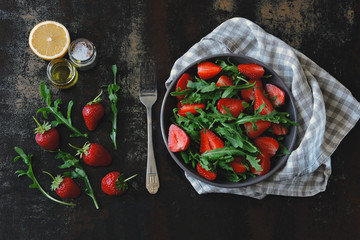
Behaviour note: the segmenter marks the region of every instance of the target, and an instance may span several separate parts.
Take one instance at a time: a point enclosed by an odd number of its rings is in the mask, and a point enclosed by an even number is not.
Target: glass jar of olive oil
[[[66,89],[71,87],[75,85],[78,80],[78,74],[77,70],[73,64],[68,60],[63,58],[53,59],[48,65],[47,70],[47,75],[49,79],[53,85],[60,89]]]

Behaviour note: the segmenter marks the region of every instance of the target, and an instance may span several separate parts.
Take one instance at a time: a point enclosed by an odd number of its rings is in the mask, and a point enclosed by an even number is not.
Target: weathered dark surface
[[[360,129],[358,124],[342,142],[332,157],[333,172],[325,192],[306,198],[297,198],[269,196],[262,200],[256,200],[241,196],[214,194],[199,196],[186,180],[183,173],[170,157],[161,138],[159,119],[161,100],[165,92],[164,83],[168,76],[172,65],[185,51],[225,20],[238,16],[248,18],[308,56],[334,76],[348,88],[360,100],[360,85],[358,80],[360,73],[360,5],[358,1],[269,1],[186,1],[175,0],[127,1],[46,1],[0,0],[0,120],[1,124],[0,137],[1,160],[0,165],[0,239],[220,239],[235,237],[246,239],[360,239],[360,183],[359,179]],[[85,166],[100,204],[100,210],[96,210],[90,198],[84,195],[74,201],[79,205],[75,207],[64,207],[45,198],[39,191],[27,188],[31,181],[25,177],[18,179],[14,173],[18,169],[25,169],[24,164],[11,162],[15,155],[14,146],[22,147],[27,153],[34,153],[33,166],[41,184],[48,190],[50,178],[40,172],[44,170],[61,173],[57,168],[60,162],[54,159],[54,154],[45,152],[35,144],[33,130],[35,126],[31,116],[44,104],[39,91],[39,82],[46,81],[46,62],[34,55],[28,47],[28,34],[32,27],[43,20],[57,20],[68,28],[72,39],[84,37],[94,41],[99,55],[97,66],[92,70],[80,73],[80,80],[76,87],[65,91],[59,91],[49,84],[54,99],[61,98],[65,106],[69,100],[74,100],[73,123],[82,131],[86,131],[80,114],[83,106],[97,95],[100,87],[112,81],[111,65],[116,63],[119,69],[120,89],[118,150],[114,151],[108,135],[111,124],[105,119],[98,129],[90,135],[91,141],[103,143],[115,158],[110,167],[94,168]],[[138,99],[139,62],[153,58],[157,64],[159,99],[154,107],[154,142],[161,186],[157,195],[149,195],[145,189],[146,141],[145,109]],[[128,174],[139,174],[131,183],[129,192],[120,198],[106,196],[101,192],[100,183],[103,176],[111,170],[119,170]],[[61,148],[74,153],[68,146],[68,142],[80,146],[85,139],[68,139],[69,131],[60,126],[62,137]],[[104,105],[109,104],[105,96]],[[110,113],[107,106],[106,115]]]

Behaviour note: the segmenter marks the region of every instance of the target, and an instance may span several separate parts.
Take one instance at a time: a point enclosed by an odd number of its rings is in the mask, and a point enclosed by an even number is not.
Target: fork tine
[[[150,77],[150,81],[149,81],[151,88],[151,89],[155,89],[155,90],[157,89],[156,84],[156,66],[154,62],[150,62],[149,68],[150,66],[151,70],[150,72],[149,70]]]
[[[152,61],[149,62],[140,64],[140,86],[139,91],[150,90],[155,90],[157,89],[156,84],[156,75],[155,77],[156,71],[156,67],[154,62]]]
[[[145,73],[144,68],[144,66],[145,68],[144,63],[140,63],[140,85],[139,89],[140,93],[144,88],[145,79],[144,81],[145,78],[144,73]]]

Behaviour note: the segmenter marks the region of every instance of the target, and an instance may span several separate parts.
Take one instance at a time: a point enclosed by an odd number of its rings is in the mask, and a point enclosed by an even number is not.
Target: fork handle
[[[154,154],[153,146],[152,131],[152,119],[151,108],[147,108],[147,125],[148,145],[147,163],[146,178],[146,187],[149,193],[153,194],[157,193],[159,186],[160,186],[159,181]]]

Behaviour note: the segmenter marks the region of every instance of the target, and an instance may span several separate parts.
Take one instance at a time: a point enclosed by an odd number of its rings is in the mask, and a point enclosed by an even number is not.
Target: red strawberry
[[[243,173],[247,171],[247,167],[242,163],[242,158],[240,157],[234,157],[234,160],[228,164],[230,165],[228,166],[232,167],[235,173]]]
[[[275,155],[279,147],[279,143],[274,138],[270,137],[259,137],[254,140],[254,142],[255,146],[263,153],[267,154],[270,158]]]
[[[53,182],[51,186],[51,189],[56,191],[57,194],[62,198],[75,198],[79,196],[81,192],[80,188],[79,187],[71,178],[67,177],[63,177],[59,175],[54,178],[53,177]]]
[[[82,112],[83,117],[86,125],[89,130],[92,131],[96,128],[99,122],[102,118],[104,115],[104,108],[102,104],[99,102],[101,102],[100,95],[103,93],[101,92],[95,99],[88,103],[86,105],[83,109]]]
[[[279,107],[283,105],[284,105],[285,101],[285,95],[284,91],[279,88],[276,86],[272,84],[266,84],[265,86],[265,90],[269,97],[274,107]]]
[[[108,151],[101,145],[97,143],[88,143],[88,142],[84,144],[83,148],[78,148],[71,145],[74,148],[78,150],[77,154],[80,155],[80,158],[83,158],[84,162],[89,165],[94,167],[101,166],[105,166],[109,165],[112,161],[112,157]]]
[[[255,100],[254,107],[255,110],[259,109],[261,105],[266,104],[260,113],[262,115],[266,115],[270,114],[273,110],[273,107],[269,99],[263,94],[263,90],[261,89],[255,89],[254,92],[254,96]]]
[[[234,84],[230,78],[224,75],[222,75],[218,80],[216,83],[217,88],[218,87],[225,86],[233,86]]]
[[[269,155],[263,153],[259,153],[261,154],[258,154],[257,158],[261,160],[260,161],[259,163],[262,169],[261,171],[257,170],[251,166],[250,168],[252,173],[258,175],[262,176],[266,174],[270,169],[271,165],[271,163]]]
[[[189,112],[194,115],[197,113],[196,107],[200,109],[204,109],[205,108],[205,104],[199,103],[194,103],[192,104],[183,104],[179,110],[178,109],[178,114],[181,116],[186,117],[186,113]]]
[[[245,123],[244,125],[246,134],[251,138],[255,138],[259,136],[270,127],[271,123],[267,121],[259,120],[255,122],[255,124],[257,128],[257,130],[254,130],[253,128],[253,124],[250,122]]]
[[[37,144],[45,149],[49,151],[53,151],[59,149],[59,143],[60,137],[59,133],[56,128],[51,127],[51,126],[48,122],[44,122],[43,126],[37,121],[35,117],[33,117],[38,126],[35,130],[36,135],[35,138]]]
[[[123,193],[127,191],[128,187],[127,181],[135,177],[137,174],[134,175],[126,179],[125,179],[124,175],[117,171],[114,171],[109,173],[102,179],[101,184],[101,188],[103,192],[109,195],[114,196],[122,195]]]
[[[277,135],[286,135],[288,131],[287,128],[285,128],[282,124],[272,123],[271,126],[272,129],[274,134]]]
[[[216,134],[211,131],[207,129],[203,129],[201,132],[200,149],[200,153],[202,154],[207,151],[224,147],[224,143]]]
[[[209,62],[203,62],[199,64],[198,65],[198,74],[201,79],[206,80],[210,79],[214,77],[221,72],[222,69],[223,68],[213,63]]]
[[[250,63],[246,64],[239,64],[238,67],[239,72],[243,74],[251,79],[256,78],[254,79],[259,79],[263,76],[265,71],[263,67],[257,64],[253,63]]]
[[[170,125],[168,137],[168,146],[171,152],[180,152],[185,150],[188,148],[190,140],[188,136],[185,131],[181,129],[181,128],[174,124]]]
[[[177,83],[176,85],[176,89],[177,91],[179,87],[181,90],[182,91],[188,89],[187,85],[189,80],[191,80],[191,77],[188,73],[184,73],[180,78]],[[181,95],[177,95],[176,97],[181,100],[182,99],[185,97]]]
[[[238,99],[227,98],[223,98],[219,100],[217,106],[219,112],[225,114],[227,114],[227,111],[223,108],[226,107],[230,111],[232,116],[236,118],[238,117],[241,112],[245,109],[243,105],[244,102],[245,104],[245,101]]]
[[[205,178],[211,181],[214,180],[215,180],[216,176],[217,176],[217,172],[216,171],[214,172],[204,169],[200,164],[199,162],[197,165],[197,170],[200,175]]]
[[[177,105],[177,108],[181,108],[183,105],[180,100]]]
[[[253,101],[254,99],[254,89],[262,89],[263,87],[263,85],[261,79],[251,79],[250,78],[249,83],[253,83],[256,82],[254,86],[255,87],[249,88],[251,89],[241,90],[240,92],[243,99],[249,102]]]

